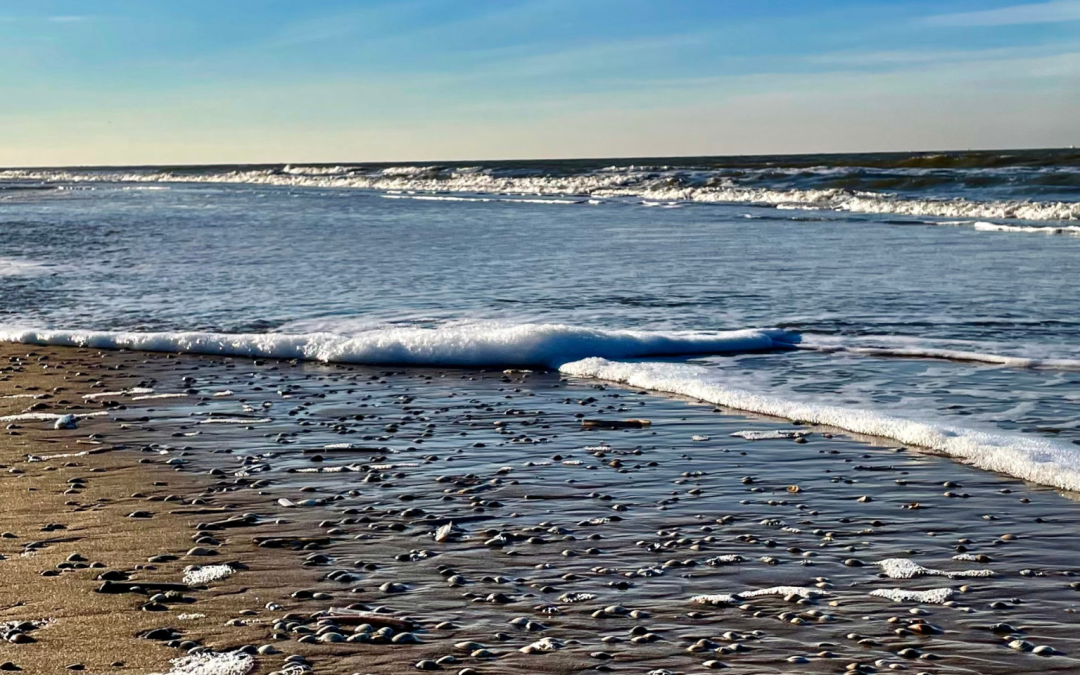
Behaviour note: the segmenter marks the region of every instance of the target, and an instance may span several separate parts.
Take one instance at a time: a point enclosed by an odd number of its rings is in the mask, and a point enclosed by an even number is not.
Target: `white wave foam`
[[[885,598],[897,602],[913,601],[913,602],[929,604],[942,604],[950,600],[954,595],[954,590],[950,588],[939,588],[923,591],[913,591],[902,589],[881,589],[870,592],[870,596]]]
[[[571,376],[608,380],[639,388],[682,395],[739,410],[838,428],[855,433],[892,439],[908,445],[931,449],[962,460],[976,467],[1063,489],[1080,490],[1080,450],[1052,440],[1017,434],[993,433],[941,424],[914,421],[863,409],[798,402],[726,387],[715,372],[699,366],[661,363],[619,363],[600,358],[589,358],[561,366],[560,371]]]
[[[153,333],[19,330],[0,330],[0,341],[44,345],[292,359],[331,362],[374,364],[402,364],[455,367],[525,366],[552,367],[591,356],[619,359],[704,354],[736,353],[791,348],[799,336],[779,329],[747,330],[711,333],[630,331],[589,329],[557,324],[515,324],[473,323],[452,325],[434,329],[411,327],[380,327],[349,337],[329,333],[271,334]]]
[[[974,229],[981,231],[1026,233],[1050,235],[1065,235],[1080,236],[1080,226],[1045,227],[1019,226],[986,222],[975,222],[973,225]]]
[[[321,168],[250,169],[211,173],[131,172],[125,173],[67,170],[0,170],[0,180],[30,180],[54,183],[118,182],[137,183],[236,183],[295,187],[350,188],[419,193],[466,193],[492,195],[573,196],[592,198],[627,198],[653,203],[706,203],[751,204],[793,209],[819,209],[860,213],[994,220],[1058,221],[1080,220],[1080,202],[1049,201],[1045,202],[1012,200],[978,201],[963,198],[941,199],[908,198],[889,193],[855,192],[838,189],[773,189],[735,186],[725,182],[720,185],[671,187],[672,174],[657,173],[649,167],[612,167],[606,170],[570,176],[505,176],[483,171],[458,170],[441,174],[438,167],[403,166],[365,172],[345,167]],[[1079,234],[1078,227],[1045,228],[1049,234]]]
[[[55,267],[42,262],[18,258],[4,257],[0,257],[0,277],[15,276],[35,276],[55,271]]]
[[[283,174],[303,176],[335,176],[346,175],[352,172],[352,168],[344,166],[333,166],[329,167],[323,166],[299,166],[287,165],[281,170]]]

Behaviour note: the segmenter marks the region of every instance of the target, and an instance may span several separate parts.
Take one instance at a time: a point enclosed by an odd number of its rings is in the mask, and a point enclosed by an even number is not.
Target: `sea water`
[[[566,375],[606,379],[754,412],[819,423],[935,450],[979,466],[1058,487],[1080,490],[1080,153],[1067,151],[1028,152],[465,163],[438,165],[308,165],[0,170],[0,337],[12,341],[390,364],[561,369]]]

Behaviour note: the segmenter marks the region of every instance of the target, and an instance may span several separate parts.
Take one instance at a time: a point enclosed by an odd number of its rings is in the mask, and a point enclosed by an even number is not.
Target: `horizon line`
[[[132,164],[25,165],[0,167],[0,171],[83,169],[119,169],[225,167],[248,166],[288,166],[399,165],[469,163],[552,162],[581,162],[611,160],[667,160],[808,157],[831,157],[877,155],[901,155],[1018,152],[1055,152],[1078,150],[1076,145],[1052,147],[1008,147],[953,149],[940,149],[834,152],[754,153],[745,153],[725,155],[666,155],[644,156],[632,155],[579,157],[472,159],[419,160],[337,161],[235,162]]]

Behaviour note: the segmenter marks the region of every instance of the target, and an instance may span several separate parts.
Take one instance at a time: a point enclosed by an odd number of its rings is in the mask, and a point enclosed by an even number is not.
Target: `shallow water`
[[[727,387],[803,404],[833,406],[1046,442],[1046,451],[1080,468],[1080,342],[1079,239],[1076,228],[1077,159],[1064,152],[911,157],[886,156],[666,161],[660,166],[616,162],[512,164],[472,168],[246,167],[0,173],[0,203],[0,325],[79,331],[212,331],[255,335],[230,341],[253,345],[264,332],[358,335],[414,363],[451,364],[446,355],[493,349],[489,321],[512,325],[555,323],[599,331],[699,332],[779,327],[800,335],[802,350],[694,359]],[[625,349],[626,336],[583,339],[526,327],[520,342],[548,355],[542,363],[521,364],[497,349],[484,365],[559,365],[589,355],[611,358],[686,357],[695,350]],[[436,334],[387,334],[387,326],[436,328]],[[1028,452],[1011,463],[1018,475],[1042,460]],[[411,348],[421,342],[439,347],[423,354]]]

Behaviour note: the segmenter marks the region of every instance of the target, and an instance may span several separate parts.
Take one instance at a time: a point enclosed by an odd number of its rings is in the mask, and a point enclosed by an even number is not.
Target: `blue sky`
[[[1060,146],[1080,143],[1080,0],[1021,3],[997,0],[265,0],[37,0],[0,0],[0,166],[243,162],[421,160],[527,157],[639,156]]]

